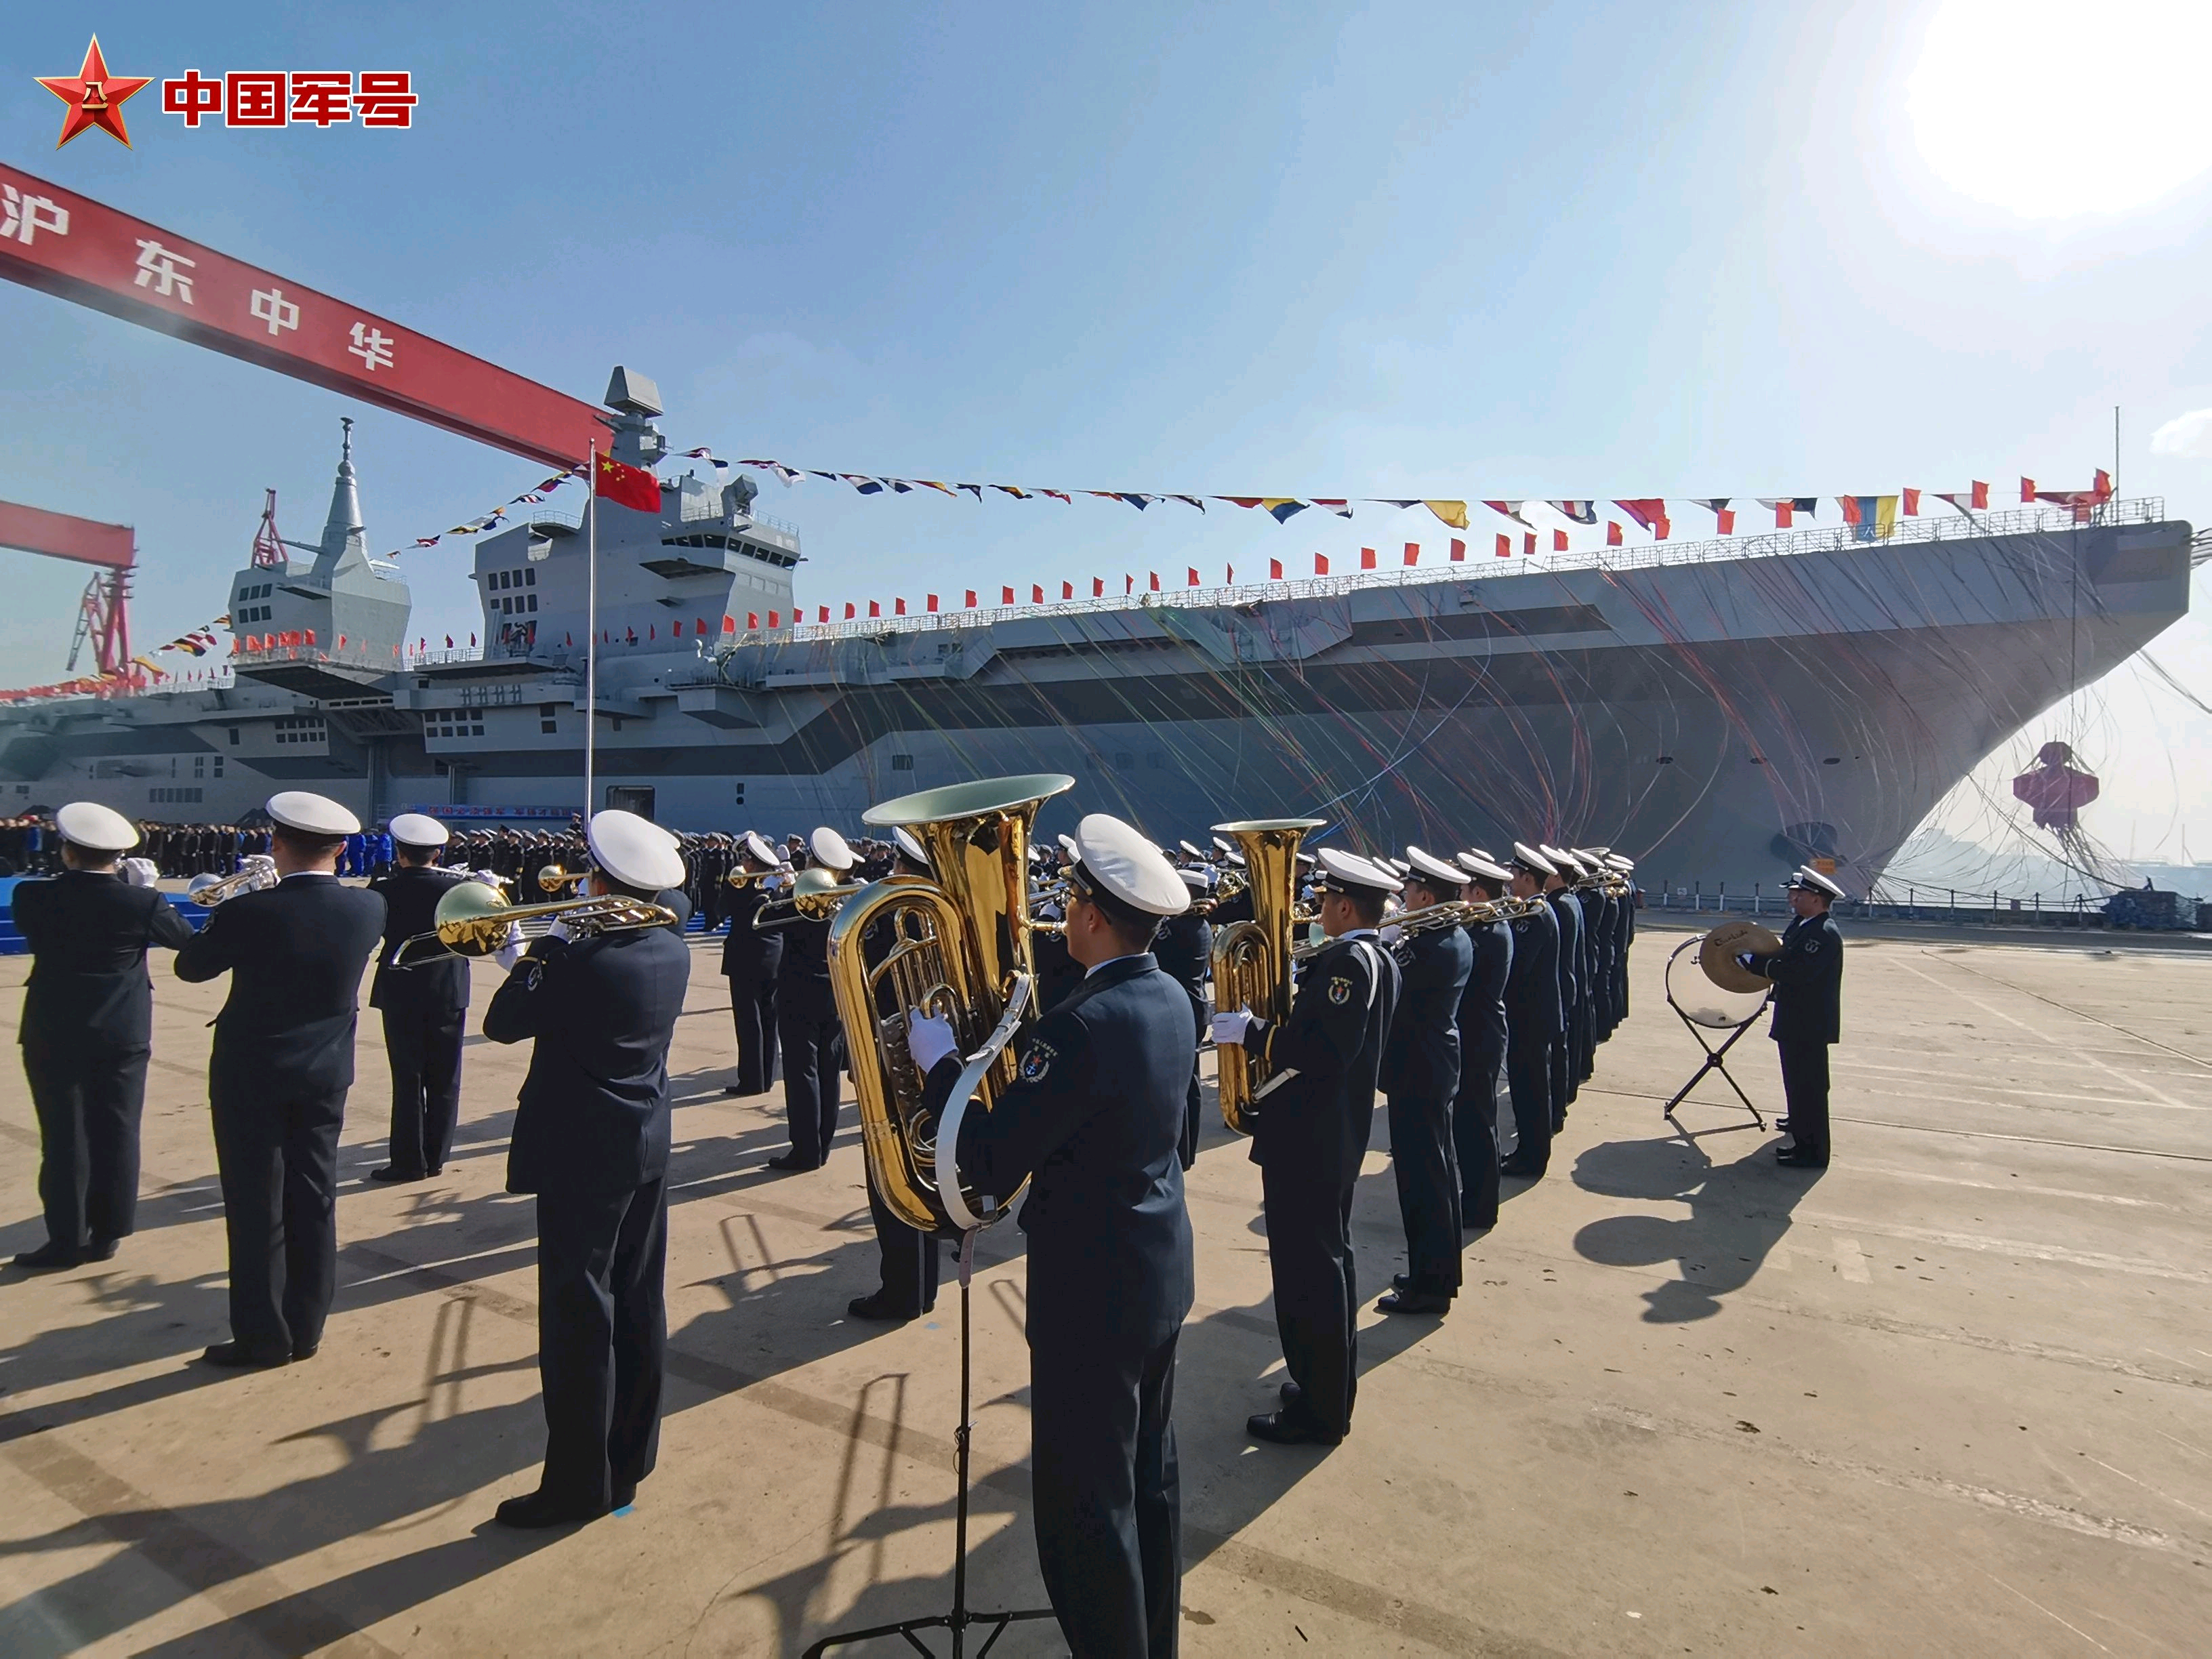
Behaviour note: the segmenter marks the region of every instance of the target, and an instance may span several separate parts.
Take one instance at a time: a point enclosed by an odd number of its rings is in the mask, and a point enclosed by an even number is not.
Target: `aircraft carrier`
[[[1352,844],[1460,846],[1544,840],[1623,848],[1655,884],[1750,887],[1811,858],[1863,893],[1927,811],[1978,762],[2069,692],[2105,675],[2187,611],[2191,531],[2154,500],[2107,502],[2081,525],[2062,507],[1905,520],[1884,540],[1861,527],[1090,601],[801,623],[798,532],[758,511],[750,479],[664,478],[659,513],[591,500],[577,513],[542,507],[474,544],[482,647],[422,652],[409,635],[410,592],[397,567],[370,558],[349,450],[319,543],[234,574],[228,611],[240,640],[314,639],[234,653],[234,684],[0,708],[0,814],[87,797],[146,819],[234,822],[278,787],[318,788],[374,820],[406,809],[510,823],[567,817],[583,805],[587,520],[598,516],[598,805],[629,805],[677,830],[845,827],[872,800],[974,775],[1064,770],[1079,781],[1044,821],[1110,810],[1170,842],[1224,818],[1312,812]],[[617,459],[652,468],[667,455],[652,382],[617,368],[606,397]]]

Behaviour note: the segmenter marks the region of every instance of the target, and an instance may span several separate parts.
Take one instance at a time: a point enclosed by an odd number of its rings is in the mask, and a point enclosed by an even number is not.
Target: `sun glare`
[[[2153,204],[2212,167],[2212,123],[2204,117],[2203,81],[2212,57],[2212,4],[2204,0],[1942,0],[1906,87],[1909,115],[1923,157],[1941,180],[1963,195],[2029,219],[2128,212]]]

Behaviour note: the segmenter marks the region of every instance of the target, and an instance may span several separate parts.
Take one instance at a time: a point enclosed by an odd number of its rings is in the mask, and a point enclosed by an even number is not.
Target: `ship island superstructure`
[[[596,652],[598,805],[626,805],[678,830],[848,828],[873,799],[980,775],[1066,770],[1079,781],[1055,810],[1116,811],[1169,842],[1225,818],[1312,812],[1354,845],[1457,847],[1542,839],[1621,848],[1656,881],[1747,886],[1809,858],[1830,862],[1849,890],[1863,892],[1928,811],[1984,757],[2075,689],[2090,684],[2187,612],[2191,531],[2154,501],[2113,501],[2083,525],[2046,509],[1909,522],[1887,540],[1835,530],[1416,572],[842,622],[799,622],[798,532],[760,512],[751,479],[664,478],[657,514],[589,497],[578,511],[537,506],[472,549],[484,644],[474,652],[424,651],[408,637],[410,596],[396,568],[369,558],[349,445],[313,557],[245,568],[229,587],[234,633],[316,641],[238,651],[231,686],[0,709],[0,812],[87,797],[139,817],[230,822],[282,787],[321,789],[373,820],[407,809],[523,823],[581,810],[586,665]],[[665,459],[659,392],[643,375],[617,368],[606,394],[615,458],[647,468]],[[586,546],[597,543],[598,629],[586,622]]]

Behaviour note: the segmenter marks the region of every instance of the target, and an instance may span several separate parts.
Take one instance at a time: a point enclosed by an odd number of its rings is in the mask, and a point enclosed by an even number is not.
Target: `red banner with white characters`
[[[0,165],[0,276],[548,465],[577,466],[606,428],[593,407],[338,300],[236,260],[6,165]]]

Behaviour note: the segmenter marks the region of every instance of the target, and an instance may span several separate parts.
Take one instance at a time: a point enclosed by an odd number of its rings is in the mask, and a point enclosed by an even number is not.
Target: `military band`
[[[507,1153],[507,1189],[535,1200],[545,1462],[537,1490],[500,1504],[497,1520],[519,1528],[581,1523],[630,1503],[656,1461],[665,1361],[671,1042],[691,973],[684,921],[727,926],[718,963],[730,988],[738,1066],[729,1093],[759,1096],[782,1077],[790,1145],[774,1167],[812,1171],[830,1157],[849,1052],[897,1030],[957,1181],[1025,1201],[1035,1529],[1041,1572],[1070,1650],[1079,1655],[1172,1654],[1180,1613],[1180,1504],[1173,1408],[1176,1348],[1195,1291],[1184,1175],[1198,1156],[1204,1050],[1231,1046],[1264,1073],[1249,1114],[1284,1370],[1278,1408],[1248,1419],[1253,1439],[1331,1447],[1350,1433],[1359,1377],[1352,1203],[1382,1092],[1407,1261],[1378,1310],[1437,1317],[1461,1292],[1464,1237],[1498,1224],[1501,1176],[1540,1177],[1568,1103],[1626,1013],[1633,866],[1612,851],[1516,843],[1508,862],[1481,851],[1369,859],[1334,847],[1286,855],[1280,912],[1320,936],[1281,953],[1285,995],[1271,1017],[1222,1006],[1215,928],[1259,916],[1260,860],[1222,836],[1182,842],[1176,862],[1127,823],[1095,814],[1031,858],[1033,997],[1008,1086],[950,1127],[963,1058],[950,1020],[882,1001],[866,1032],[846,1028],[829,941],[838,907],[860,879],[935,884],[923,844],[904,829],[858,848],[826,826],[783,848],[757,833],[678,838],[620,811],[556,832],[468,831],[410,813],[371,833],[335,801],[290,791],[270,799],[268,857],[220,850],[200,933],[119,860],[140,833],[118,815],[79,803],[59,815],[64,876],[17,890],[14,913],[35,957],[21,1023],[25,1066],[40,1117],[47,1244],[18,1264],[57,1268],[104,1257],[130,1230],[151,1014],[145,950],[174,945],[180,979],[234,977],[214,1037],[209,1084],[230,1257],[231,1339],[206,1351],[218,1366],[280,1366],[315,1353],[336,1287],[336,1148],[353,1066],[356,994],[369,955],[394,1087],[386,1182],[438,1175],[449,1156],[459,1108],[471,931],[485,916],[447,903],[468,881],[442,857],[521,887],[541,858],[585,877],[543,934],[507,928],[513,962],[482,1020],[487,1040],[532,1046]],[[1798,1164],[1826,1162],[1826,1046],[1835,1041],[1842,949],[1826,905],[1841,890],[1809,870],[1790,884],[1798,916],[1767,975]],[[849,1314],[895,1322],[932,1310],[947,1226],[918,1226],[864,1158],[881,1274]],[[899,945],[890,922],[861,936],[871,967]],[[366,891],[333,878],[339,862],[380,869]],[[1515,1145],[1499,1157],[1500,1079],[1510,1096]]]

